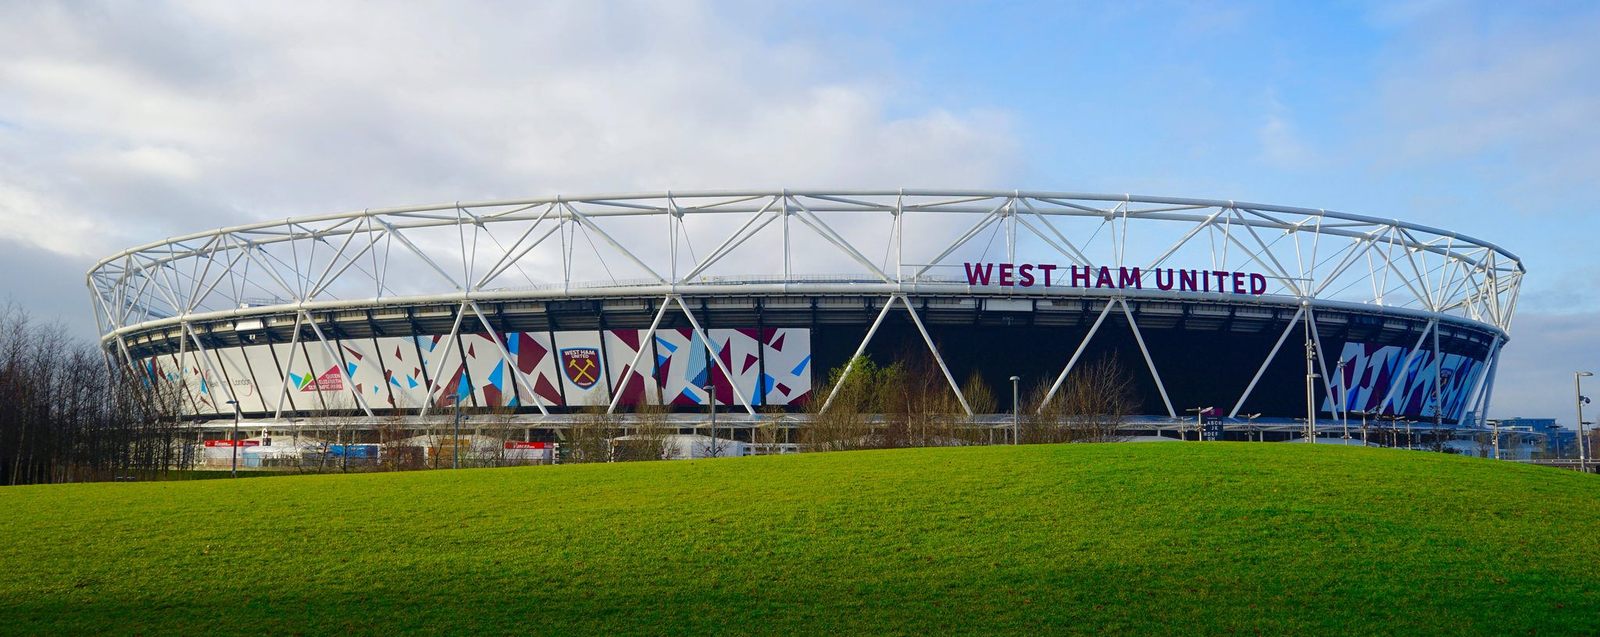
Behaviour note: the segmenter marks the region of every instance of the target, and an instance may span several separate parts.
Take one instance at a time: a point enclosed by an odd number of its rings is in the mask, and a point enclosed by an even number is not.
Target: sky
[[[1573,418],[1571,371],[1600,368],[1600,220],[1600,3],[1419,1],[1372,3],[1034,3],[848,2],[294,3],[144,2],[0,3],[0,272],[0,296],[86,339],[95,335],[83,274],[100,256],[163,237],[250,221],[400,204],[603,191],[766,187],[986,188],[1151,194],[1269,202],[1396,218],[1488,239],[1522,258],[1528,271],[1489,415]]]

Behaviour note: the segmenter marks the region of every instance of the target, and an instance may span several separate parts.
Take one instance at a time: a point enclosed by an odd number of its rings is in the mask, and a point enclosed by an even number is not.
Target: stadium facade
[[[682,413],[702,413],[715,401],[728,423],[751,423],[816,400],[829,372],[861,353],[882,362],[927,356],[974,423],[995,422],[995,414],[972,414],[960,382],[974,372],[996,389],[1002,413],[1010,411],[1009,376],[1059,389],[1074,367],[1114,352],[1134,372],[1140,416],[1130,426],[1148,429],[1179,427],[1205,406],[1226,421],[1292,424],[1312,412],[1323,428],[1360,412],[1469,427],[1486,412],[1524,271],[1519,258],[1489,242],[1397,220],[1323,210],[1220,200],[1050,192],[906,190],[894,191],[773,191],[618,194],[452,203],[311,216],[199,232],[125,250],[94,265],[87,278],[107,357],[177,389],[180,411],[200,428],[229,427],[237,416],[251,427],[317,427],[331,419],[422,422],[463,411],[514,421],[528,430],[558,430],[581,410],[629,411],[639,404],[668,405]]]

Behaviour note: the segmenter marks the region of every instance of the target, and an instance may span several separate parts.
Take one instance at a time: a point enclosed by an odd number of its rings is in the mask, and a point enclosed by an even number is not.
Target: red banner
[[[504,448],[508,450],[525,449],[544,449],[548,448],[550,443],[544,442],[533,442],[505,441]]]
[[[234,441],[226,440],[208,440],[203,442],[206,447],[230,447],[235,446]],[[237,446],[244,447],[251,447],[260,446],[261,442],[257,440],[240,440]]]

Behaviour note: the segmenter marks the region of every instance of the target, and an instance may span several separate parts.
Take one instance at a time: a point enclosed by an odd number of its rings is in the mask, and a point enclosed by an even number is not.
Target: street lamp
[[[1500,460],[1500,445],[1499,420],[1491,420],[1493,431],[1493,459]]]
[[[459,468],[460,442],[460,428],[464,417],[458,397],[454,405],[453,442],[452,446],[453,452],[452,469]],[[349,452],[348,445],[345,449],[346,456]]]
[[[1590,371],[1574,371],[1578,431],[1578,448],[1580,471],[1587,472],[1587,458],[1588,454],[1585,437],[1585,432],[1583,416],[1583,404],[1589,400],[1581,394],[1581,378],[1594,375]]]
[[[1344,440],[1350,440],[1348,428],[1348,391],[1343,370],[1347,362],[1342,357],[1337,364],[1337,371],[1340,389],[1341,399],[1341,403],[1339,407],[1339,412],[1341,419]]]
[[[230,473],[230,477],[237,478],[238,442],[238,432],[241,416],[240,406],[236,400],[228,400],[225,404],[233,405],[235,416],[232,434],[232,440],[230,440],[230,448],[232,451],[232,464]]]
[[[1315,443],[1316,413],[1316,406],[1314,402],[1314,390],[1315,380],[1320,376],[1314,372],[1315,349],[1312,337],[1314,328],[1308,311],[1306,325],[1305,349],[1306,373],[1306,407],[1307,411],[1306,424],[1306,438],[1308,443]]]
[[[1590,448],[1589,441],[1583,439],[1584,426],[1591,426],[1596,424],[1595,421],[1580,421],[1580,451],[1582,455],[1580,459],[1580,467],[1586,471],[1586,464],[1587,454],[1593,450]]]
[[[709,382],[702,388],[706,391],[709,408],[710,424],[712,441],[710,447],[711,457],[717,457],[721,455],[720,445],[717,438],[716,405],[716,399],[714,391],[714,384]]]
[[[1020,408],[1019,401],[1018,384],[1020,380],[1019,376],[1014,375],[1009,377],[1012,385],[1013,391],[1012,419],[1014,444],[1020,444],[1020,423],[1019,416]]]
[[[1363,445],[1365,447],[1368,443],[1368,420],[1369,412],[1365,410],[1358,411],[1361,417],[1361,433]]]
[[[1197,407],[1186,409],[1186,412],[1191,412],[1196,414],[1196,421],[1197,441],[1203,441],[1203,417],[1214,409],[1214,407]]]

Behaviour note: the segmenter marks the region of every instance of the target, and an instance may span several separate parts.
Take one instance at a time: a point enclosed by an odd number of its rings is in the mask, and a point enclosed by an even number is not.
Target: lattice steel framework
[[[1486,411],[1496,360],[1508,334],[1524,269],[1518,257],[1487,241],[1403,221],[1324,210],[1221,200],[1054,192],[911,190],[893,191],[745,191],[563,196],[374,209],[263,222],[185,235],[132,248],[102,260],[89,271],[87,281],[106,350],[131,364],[128,336],[161,330],[204,352],[196,323],[291,314],[329,348],[313,312],[396,304],[447,303],[458,306],[452,340],[468,316],[487,325],[479,301],[656,296],[663,300],[651,333],[670,307],[680,308],[704,335],[683,296],[829,294],[880,296],[885,302],[867,340],[897,304],[909,313],[964,408],[966,403],[909,299],[923,295],[1062,296],[1105,298],[1103,312],[1055,382],[1058,388],[1105,317],[1119,307],[1132,326],[1170,416],[1177,417],[1126,301],[1132,299],[1219,300],[1224,294],[1149,290],[971,286],[961,264],[977,260],[1139,268],[1182,267],[1259,272],[1269,281],[1260,302],[1297,307],[1291,327],[1326,307],[1374,309],[1427,321],[1428,328],[1411,349],[1414,356],[1441,321],[1480,327],[1496,334],[1476,396],[1480,415]],[[738,395],[741,405],[753,415],[748,397]]]

